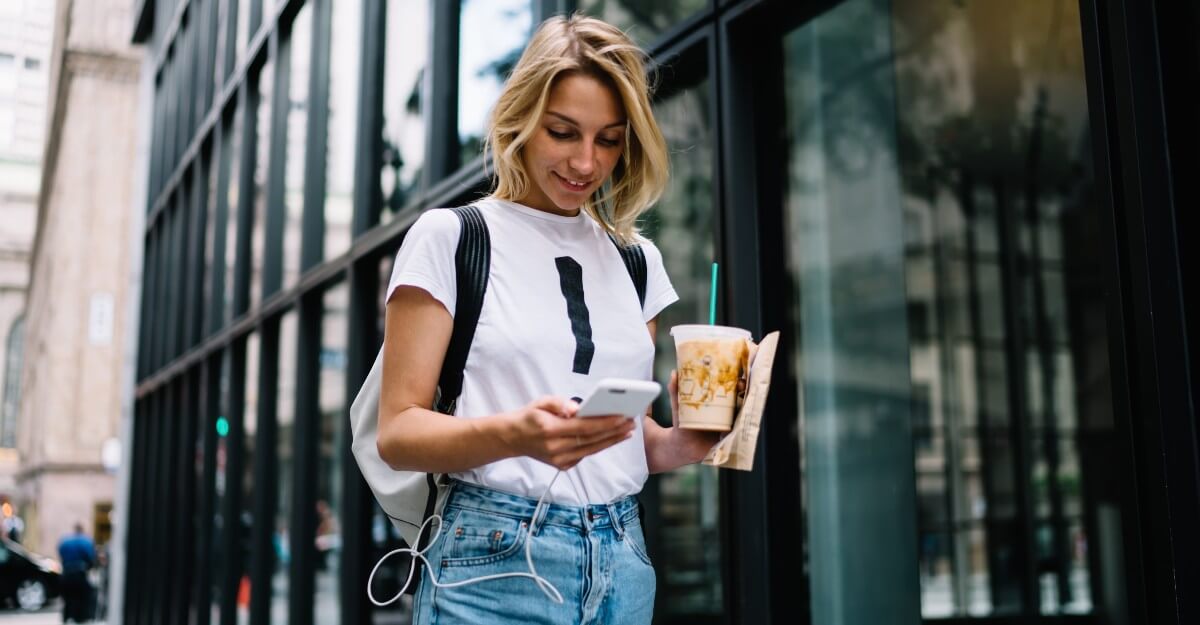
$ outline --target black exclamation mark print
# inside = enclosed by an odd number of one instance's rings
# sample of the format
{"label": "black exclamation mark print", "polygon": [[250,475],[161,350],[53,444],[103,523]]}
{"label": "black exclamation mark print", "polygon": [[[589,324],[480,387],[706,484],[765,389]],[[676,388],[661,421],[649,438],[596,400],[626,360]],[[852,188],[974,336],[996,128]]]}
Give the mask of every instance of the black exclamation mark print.
{"label": "black exclamation mark print", "polygon": [[590,319],[584,296],[582,281],[582,267],[571,257],[559,257],[554,260],[560,276],[561,289],[567,304],[569,318],[576,343],[573,367],[573,372],[588,375],[595,350],[590,323]]}

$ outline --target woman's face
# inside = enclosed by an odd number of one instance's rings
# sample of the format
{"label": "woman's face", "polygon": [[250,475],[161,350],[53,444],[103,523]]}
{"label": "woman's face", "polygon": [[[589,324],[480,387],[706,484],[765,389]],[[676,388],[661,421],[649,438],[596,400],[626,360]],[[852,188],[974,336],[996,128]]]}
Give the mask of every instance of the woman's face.
{"label": "woman's face", "polygon": [[619,99],[610,88],[593,77],[581,74],[572,74],[558,80],[551,90],[547,107],[533,136],[523,147],[522,158],[531,183],[527,196],[517,201],[533,208],[559,214],[575,215],[585,200],[590,197],[611,174],[623,152],[625,137],[625,112]]}

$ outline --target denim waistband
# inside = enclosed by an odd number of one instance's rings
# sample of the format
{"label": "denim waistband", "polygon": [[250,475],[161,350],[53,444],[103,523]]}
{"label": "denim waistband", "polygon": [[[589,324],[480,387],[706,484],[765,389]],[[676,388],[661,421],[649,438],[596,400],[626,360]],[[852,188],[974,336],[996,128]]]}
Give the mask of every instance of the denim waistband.
{"label": "denim waistband", "polygon": [[465,507],[525,519],[532,519],[534,534],[542,524],[548,524],[588,530],[612,526],[622,535],[629,518],[637,516],[638,503],[634,496],[627,496],[609,504],[591,504],[584,506],[574,506],[543,502],[541,514],[538,514],[538,500],[517,495],[454,479],[447,506]]}

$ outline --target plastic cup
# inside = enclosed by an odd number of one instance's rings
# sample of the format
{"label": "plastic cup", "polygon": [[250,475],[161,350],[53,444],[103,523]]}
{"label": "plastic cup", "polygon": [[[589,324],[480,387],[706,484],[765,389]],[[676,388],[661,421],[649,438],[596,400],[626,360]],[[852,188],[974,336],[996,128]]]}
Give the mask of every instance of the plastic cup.
{"label": "plastic cup", "polygon": [[736,406],[738,383],[747,365],[748,355],[747,340],[752,337],[749,331],[733,327],[697,324],[673,326],[670,332],[676,341],[679,403],[679,426],[686,429],[728,432],[732,427]]}

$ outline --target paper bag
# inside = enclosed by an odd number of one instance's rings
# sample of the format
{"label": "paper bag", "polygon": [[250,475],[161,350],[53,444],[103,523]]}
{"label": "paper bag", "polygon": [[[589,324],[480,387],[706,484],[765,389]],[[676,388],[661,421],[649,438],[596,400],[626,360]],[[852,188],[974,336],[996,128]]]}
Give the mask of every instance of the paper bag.
{"label": "paper bag", "polygon": [[762,417],[765,407],[770,385],[772,367],[780,332],[776,331],[765,336],[759,344],[754,358],[749,367],[749,373],[745,398],[734,421],[732,428],[710,451],[702,463],[713,466],[748,471],[752,468]]}

